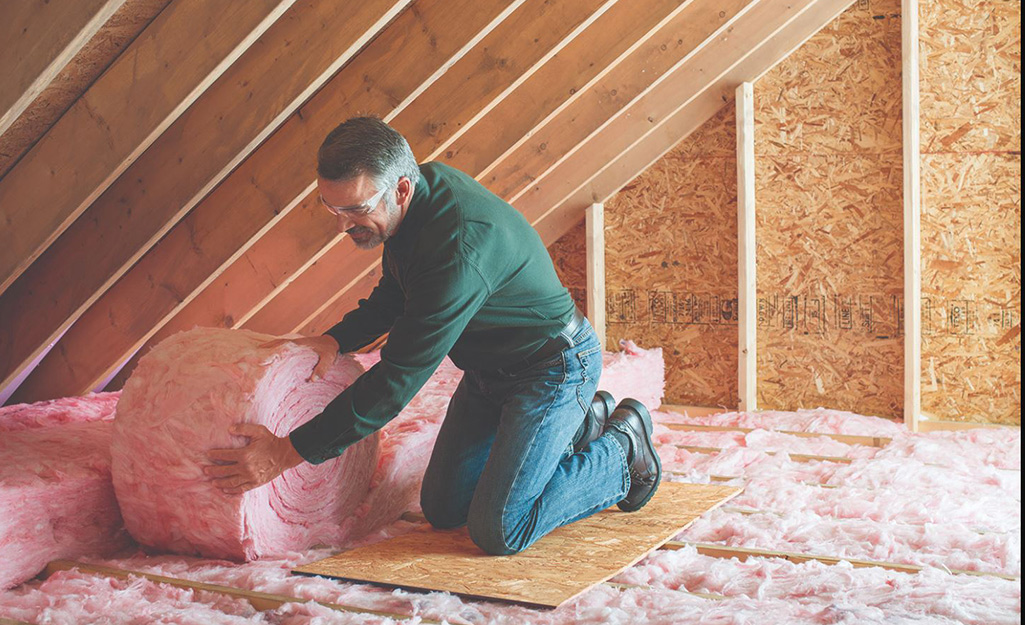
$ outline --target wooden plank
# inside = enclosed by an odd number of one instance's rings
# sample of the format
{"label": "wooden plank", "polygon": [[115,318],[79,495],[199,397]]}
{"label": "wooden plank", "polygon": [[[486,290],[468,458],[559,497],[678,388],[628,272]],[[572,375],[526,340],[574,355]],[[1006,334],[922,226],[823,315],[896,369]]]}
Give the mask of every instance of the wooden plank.
{"label": "wooden plank", "polygon": [[[354,59],[207,196],[150,251],[92,305],[18,389],[14,401],[77,394],[88,391],[107,378],[160,327],[291,210],[312,190],[317,146],[341,118],[369,113],[391,118],[450,69],[523,1],[502,0],[446,2],[431,0],[401,14]],[[417,138],[427,136],[431,129],[420,126],[411,138],[415,149]]]}
{"label": "wooden plank", "polygon": [[[54,560],[47,564],[40,577],[46,579],[61,571],[77,570],[82,573],[95,574],[118,579],[129,580],[133,578],[142,578],[152,582],[199,592],[207,592],[247,601],[255,609],[261,611],[274,610],[289,603],[314,603],[336,611],[379,616],[403,620],[415,617],[411,615],[385,611],[380,611],[271,593],[262,592],[165,576],[144,572],[66,560]],[[429,619],[421,619],[427,623],[439,623]]]}
{"label": "wooden plank", "polygon": [[81,0],[65,3],[41,0],[0,3],[0,39],[4,44],[0,49],[0,67],[5,68],[5,78],[0,84],[0,134],[5,133],[22,114],[122,5],[126,0]]}
{"label": "wooden plank", "polygon": [[[406,5],[409,0],[377,0],[340,6],[330,0],[302,0],[286,19],[280,20],[210,88],[90,207],[84,219],[77,220],[0,299],[0,317],[11,322],[0,326],[0,389],[6,386],[60,335],[184,215],[324,83]],[[73,268],[73,280],[68,280],[69,268]]]}
{"label": "wooden plank", "polygon": [[[856,568],[870,568],[874,567],[914,574],[933,567],[926,567],[917,565],[857,559],[837,556],[811,554],[740,547],[733,547],[717,544],[668,541],[663,547],[667,549],[681,549],[689,547],[695,548],[699,554],[719,558],[735,558],[743,562],[750,557],[778,558],[797,563],[816,561],[832,565],[846,562]],[[985,577],[995,577],[1012,581],[1019,580],[1020,576],[996,572],[974,571],[942,567],[952,574]]]}
{"label": "wooden plank", "polygon": [[[571,226],[575,213],[591,202],[606,200],[729,101],[740,83],[756,79],[828,23],[849,4],[849,0],[808,0],[793,4],[781,0],[759,3],[726,32],[721,32],[694,56],[693,63],[680,67],[660,83],[660,89],[654,90],[613,120],[570,157],[546,173],[544,179],[535,182],[516,204],[536,227],[546,242],[554,241]],[[552,212],[560,216],[548,223],[546,217]]]}
{"label": "wooden plank", "polygon": [[650,40],[659,36],[667,24],[691,4],[693,0],[645,0],[641,11],[635,2],[619,2],[602,15],[584,32],[535,72],[523,85],[501,101],[490,113],[452,141],[447,147],[426,159],[441,158],[451,165],[474,176],[479,175],[531,137],[535,132],[597,84],[605,76]]}
{"label": "wooden plank", "polygon": [[[103,73],[170,2],[170,0],[126,0],[95,34],[49,83],[22,113],[0,136],[0,177],[4,176],[20,159]],[[1,6],[14,6],[13,2]]]}
{"label": "wooden plank", "polygon": [[918,419],[917,424],[917,431],[922,432],[945,431],[957,431],[980,428],[1005,428],[1020,429],[1020,426],[1001,424],[974,422],[961,422],[930,419],[923,417]]}
{"label": "wooden plank", "polygon": [[599,339],[602,349],[605,349],[606,340],[605,279],[604,207],[601,203],[591,204],[587,211],[586,219],[587,293],[587,316]]}
{"label": "wooden plank", "polygon": [[261,0],[224,5],[198,0],[181,0],[169,6],[0,182],[0,222],[19,234],[0,249],[0,294],[154,141],[296,0]]}
{"label": "wooden plank", "polygon": [[[512,163],[517,171],[528,170],[525,180],[532,179],[530,158],[546,164],[558,158],[563,145],[568,149],[587,134],[589,128],[597,127],[618,107],[626,105],[634,95],[650,87],[660,73],[683,57],[720,24],[727,22],[754,0],[731,0],[726,4],[715,6],[700,2],[686,2],[645,35],[644,39],[615,59],[608,71],[602,72],[566,100],[566,105],[557,107],[535,127],[519,126],[511,133],[496,133],[498,137],[519,139],[513,146],[504,145],[505,138],[494,143],[503,146],[500,152],[485,151],[480,159],[466,154],[466,148],[474,152],[479,144],[490,145],[490,134],[477,135],[472,127],[445,155],[507,200],[521,187],[512,182],[508,193],[502,192],[495,173],[489,174],[489,167],[499,162]],[[329,289],[317,289],[318,281],[301,276],[253,317],[253,327],[269,333],[290,324],[281,321],[295,311],[305,311],[318,306],[326,299],[336,299],[341,295]],[[542,89],[552,90],[552,84],[545,84],[546,78],[566,74],[564,67],[547,73],[542,67],[525,85],[526,93],[513,92],[510,97],[515,110],[531,109],[538,101],[549,107],[553,99],[566,98],[567,94],[559,87],[554,94]],[[496,114],[510,114],[515,121],[523,118],[504,107],[504,100],[482,123],[495,135],[495,127],[503,127],[506,122]],[[599,37],[587,45],[578,62],[590,63],[588,55],[600,58],[594,47],[602,42]],[[603,18],[621,16],[614,7]],[[604,19],[594,25],[611,32]],[[565,61],[559,54],[550,63],[561,63]],[[588,41],[586,30],[577,41]],[[496,152],[502,154],[498,161],[492,161]],[[480,137],[476,144],[469,142],[472,137]],[[585,218],[581,209],[578,220]]]}
{"label": "wooden plank", "polygon": [[744,82],[737,88],[735,100],[736,104],[737,154],[738,258],[738,412],[748,412],[757,410],[757,310],[755,216],[754,94],[752,82]]}
{"label": "wooden plank", "polygon": [[912,432],[918,432],[921,410],[922,291],[921,280],[921,171],[919,60],[919,11],[918,0],[902,0],[902,85],[904,212],[904,422]]}
{"label": "wooden plank", "polygon": [[701,515],[721,505],[741,492],[736,488],[666,482],[642,511],[626,514],[611,508],[553,531],[526,550],[511,556],[488,556],[472,543],[465,528],[450,531],[426,530],[417,531],[296,568],[293,572],[416,590],[444,591],[472,598],[513,602],[537,608],[555,608],[634,564],[684,529]]}
{"label": "wooden plank", "polygon": [[[854,445],[862,445],[880,448],[887,446],[893,440],[887,437],[852,435],[794,431],[763,428],[771,432],[806,438],[826,437],[836,441]],[[730,426],[718,426],[712,425],[660,422],[669,429],[677,431],[697,431],[738,432],[746,434],[755,431],[756,428],[749,428]]]}
{"label": "wooden plank", "polygon": [[[782,453],[787,453],[791,460],[802,463],[819,462],[826,462],[842,464],[851,464],[854,459],[843,457],[817,455],[799,454],[781,451],[753,450],[772,456],[778,455]],[[745,447],[726,448],[685,445],[673,445],[677,448],[694,453],[715,455],[728,450],[735,449],[750,449]]]}
{"label": "wooden plank", "polygon": [[669,404],[663,403],[659,410],[663,412],[670,412],[692,417],[708,416],[732,412],[734,411],[726,407],[713,406],[700,406]]}

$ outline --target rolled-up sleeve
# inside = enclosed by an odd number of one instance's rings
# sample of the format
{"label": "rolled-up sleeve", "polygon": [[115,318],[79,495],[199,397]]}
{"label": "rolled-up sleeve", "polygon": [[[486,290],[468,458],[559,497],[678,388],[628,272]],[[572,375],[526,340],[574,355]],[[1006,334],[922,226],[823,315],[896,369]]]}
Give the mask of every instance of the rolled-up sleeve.
{"label": "rolled-up sleeve", "polygon": [[[381,360],[330,403],[323,412],[291,433],[290,438],[297,451],[310,463],[320,463],[339,455],[349,446],[381,428],[398,414],[423,386],[459,338],[470,321],[488,299],[491,290],[480,272],[463,254],[457,254],[421,270],[411,269],[404,282],[407,288],[401,314],[391,324],[389,338],[381,353]],[[349,329],[341,336],[351,345]]]}

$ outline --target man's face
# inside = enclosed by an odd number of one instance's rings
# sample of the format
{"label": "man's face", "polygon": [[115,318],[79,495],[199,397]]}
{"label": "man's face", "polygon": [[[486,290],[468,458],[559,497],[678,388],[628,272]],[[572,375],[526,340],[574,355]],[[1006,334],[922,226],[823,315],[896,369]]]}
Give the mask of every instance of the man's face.
{"label": "man's face", "polygon": [[[354,178],[342,181],[333,181],[318,177],[318,186],[321,198],[333,215],[339,232],[347,233],[360,249],[369,249],[379,245],[395,234],[402,220],[405,206],[399,204],[397,196],[402,194],[400,188],[378,189],[373,179],[365,174]],[[406,181],[402,178],[398,186],[403,187]]]}

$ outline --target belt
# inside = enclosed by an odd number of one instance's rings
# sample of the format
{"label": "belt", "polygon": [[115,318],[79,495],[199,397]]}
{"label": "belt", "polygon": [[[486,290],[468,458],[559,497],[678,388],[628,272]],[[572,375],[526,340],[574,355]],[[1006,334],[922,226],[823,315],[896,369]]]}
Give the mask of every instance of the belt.
{"label": "belt", "polygon": [[547,360],[573,344],[573,338],[582,326],[586,318],[578,308],[574,307],[573,315],[569,322],[561,329],[557,335],[547,340],[539,349],[523,360],[502,368],[499,370],[508,373],[515,373]]}

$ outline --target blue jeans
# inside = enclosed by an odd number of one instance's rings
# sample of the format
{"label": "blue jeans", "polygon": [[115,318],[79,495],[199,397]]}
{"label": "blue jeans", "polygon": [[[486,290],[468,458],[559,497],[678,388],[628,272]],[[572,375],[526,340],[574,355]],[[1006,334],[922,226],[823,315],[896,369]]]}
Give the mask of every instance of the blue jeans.
{"label": "blue jeans", "polygon": [[519,552],[555,528],[598,512],[625,498],[629,487],[628,467],[623,449],[610,435],[602,436],[574,455],[571,442],[595,394],[602,367],[601,347],[590,324],[585,321],[569,346],[553,358],[516,372],[467,370],[451,400],[423,481],[420,500],[425,517],[435,528],[454,528],[467,524],[470,538],[488,554],[505,555]]}

